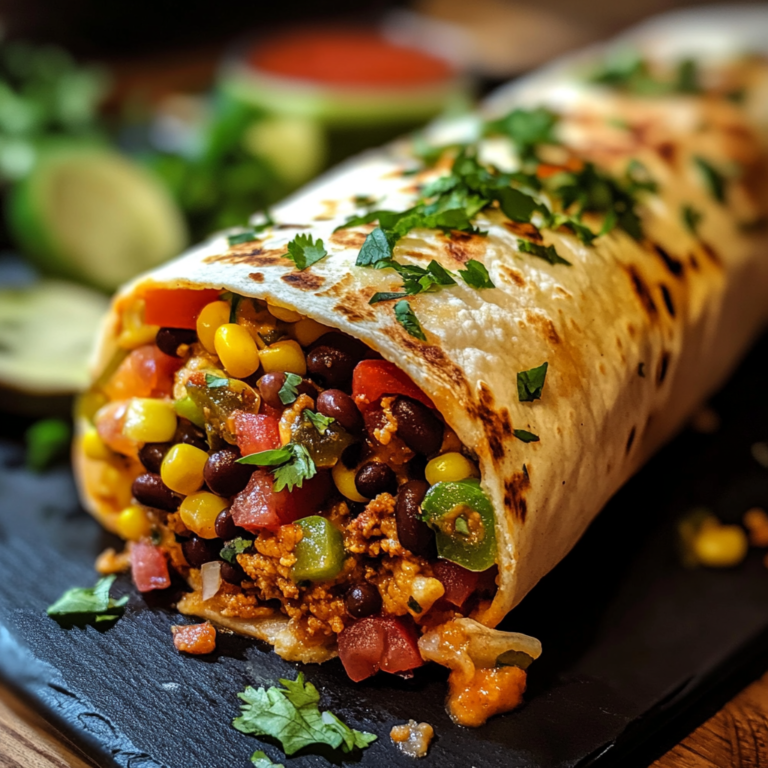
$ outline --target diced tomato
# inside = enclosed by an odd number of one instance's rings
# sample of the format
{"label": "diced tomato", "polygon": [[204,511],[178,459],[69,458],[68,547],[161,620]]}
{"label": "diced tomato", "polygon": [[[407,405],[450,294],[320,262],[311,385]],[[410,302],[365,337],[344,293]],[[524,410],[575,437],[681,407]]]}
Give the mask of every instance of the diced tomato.
{"label": "diced tomato", "polygon": [[319,470],[316,476],[304,482],[301,488],[295,488],[290,493],[287,488],[275,493],[273,486],[273,477],[270,470],[260,468],[254,472],[245,489],[235,497],[231,507],[232,517],[236,525],[256,534],[261,529],[275,530],[281,526],[315,513],[328,496],[332,486],[329,470]]}
{"label": "diced tomato", "polygon": [[110,403],[99,410],[95,418],[95,424],[98,435],[111,450],[126,456],[135,456],[138,449],[137,444],[122,433],[127,409],[128,401],[118,401]]}
{"label": "diced tomato", "polygon": [[432,401],[417,387],[407,375],[391,362],[384,360],[362,360],[355,368],[353,373],[352,390],[353,398],[359,409],[363,410],[378,403],[381,397],[385,395],[403,395],[417,400],[434,409]]}
{"label": "diced tomato", "polygon": [[243,456],[268,450],[279,448],[281,444],[278,420],[265,414],[255,414],[244,411],[236,411],[234,415],[234,432],[236,436],[238,446]]}
{"label": "diced tomato", "polygon": [[472,572],[450,561],[441,559],[436,561],[433,565],[434,576],[443,584],[445,591],[443,598],[458,608],[462,607],[471,594],[476,591],[481,576],[481,572]]}
{"label": "diced tomato", "polygon": [[169,587],[171,582],[165,553],[160,548],[145,542],[133,543],[131,550],[131,564],[133,581],[140,593]]}
{"label": "diced tomato", "polygon": [[121,363],[104,387],[105,393],[113,400],[135,397],[161,397],[171,394],[173,386],[173,375],[183,362],[179,359],[164,354],[152,343],[133,350]]}
{"label": "diced tomato", "polygon": [[409,671],[424,664],[418,649],[418,639],[415,626],[412,621],[402,617],[369,617],[360,620],[346,628],[338,637],[339,656],[347,674],[356,683],[371,676],[380,670],[390,673]]}
{"label": "diced tomato", "polygon": [[185,289],[151,288],[144,293],[145,307],[144,319],[147,324],[173,328],[196,329],[196,320],[204,306],[211,302],[218,300],[220,291],[216,289]]}
{"label": "diced tomato", "polygon": [[273,418],[278,421],[279,421],[282,415],[283,411],[282,409],[275,408],[271,406],[263,400],[260,407],[259,413]]}

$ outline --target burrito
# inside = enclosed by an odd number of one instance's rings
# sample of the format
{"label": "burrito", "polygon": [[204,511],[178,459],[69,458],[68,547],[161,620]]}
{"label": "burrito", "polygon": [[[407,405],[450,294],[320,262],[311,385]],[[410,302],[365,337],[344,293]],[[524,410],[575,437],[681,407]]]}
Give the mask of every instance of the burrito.
{"label": "burrito", "polygon": [[762,58],[747,54],[737,17],[726,24],[716,15],[663,24],[615,49],[591,51],[495,94],[475,116],[436,124],[425,132],[349,161],[244,228],[222,234],[125,286],[114,299],[96,349],[93,385],[81,402],[74,456],[82,501],[105,527],[127,539],[134,581],[140,591],[166,588],[173,570],[190,584],[178,609],[268,642],[285,659],[317,663],[338,655],[353,681],[381,671],[407,676],[427,659],[451,667],[449,709],[456,722],[472,726],[521,702],[528,664],[542,652],[537,639],[494,628],[573,546],[606,501],[723,381],[763,325],[768,311],[768,239],[765,232],[768,67]]}

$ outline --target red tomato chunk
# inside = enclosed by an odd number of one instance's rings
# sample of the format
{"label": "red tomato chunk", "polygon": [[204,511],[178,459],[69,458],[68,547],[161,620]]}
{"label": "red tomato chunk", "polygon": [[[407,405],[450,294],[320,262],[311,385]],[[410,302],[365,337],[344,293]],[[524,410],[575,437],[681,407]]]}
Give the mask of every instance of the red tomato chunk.
{"label": "red tomato chunk", "polygon": [[173,639],[174,645],[178,651],[196,655],[201,655],[211,653],[215,650],[216,644],[216,630],[208,621],[197,625],[172,626]]}
{"label": "red tomato chunk", "polygon": [[403,395],[421,402],[429,407],[434,408],[432,401],[415,385],[409,377],[394,364],[385,360],[362,360],[355,368],[353,373],[352,390],[353,398],[359,409],[363,410],[378,403],[381,397],[385,395]]}
{"label": "red tomato chunk", "polygon": [[197,318],[203,308],[209,303],[218,300],[220,291],[213,289],[196,290],[192,289],[177,289],[156,288],[147,290],[144,295],[145,303],[144,319],[147,324],[173,328],[195,329]]}
{"label": "red tomato chunk", "polygon": [[236,436],[238,446],[243,456],[279,448],[281,444],[278,420],[269,415],[248,413],[244,411],[237,411],[234,416],[234,432]]}
{"label": "red tomato chunk", "polygon": [[461,608],[469,597],[477,588],[481,573],[470,571],[452,562],[445,560],[438,560],[433,564],[434,575],[445,587],[443,598],[458,608]]}
{"label": "red tomato chunk", "polygon": [[171,394],[173,383],[173,375],[180,366],[182,361],[162,353],[154,344],[148,344],[133,350],[121,363],[103,389],[112,401],[133,397],[162,397]]}
{"label": "red tomato chunk", "polygon": [[138,542],[131,547],[131,565],[133,581],[140,592],[146,592],[169,587],[171,582],[168,569],[168,565],[165,553],[159,547],[143,542]]}

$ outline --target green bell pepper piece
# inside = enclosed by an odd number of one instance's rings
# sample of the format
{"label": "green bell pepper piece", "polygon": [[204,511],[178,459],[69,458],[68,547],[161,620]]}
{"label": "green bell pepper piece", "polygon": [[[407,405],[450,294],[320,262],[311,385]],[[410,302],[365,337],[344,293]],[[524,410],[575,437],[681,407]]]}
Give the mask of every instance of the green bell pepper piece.
{"label": "green bell pepper piece", "polygon": [[191,397],[187,396],[173,402],[173,406],[178,416],[185,418],[200,429],[205,427],[205,417],[202,408],[193,401]]}
{"label": "green bell pepper piece", "polygon": [[471,571],[478,572],[486,570],[496,563],[496,546],[495,515],[490,501],[481,488],[478,480],[472,478],[458,482],[439,482],[430,488],[422,503],[422,519],[435,530],[438,555]]}
{"label": "green bell pepper piece", "polygon": [[295,546],[294,553],[297,559],[290,572],[291,579],[298,584],[303,581],[318,582],[332,579],[343,569],[345,554],[342,534],[330,521],[323,517],[315,515],[298,520],[296,524],[302,529],[303,537]]}

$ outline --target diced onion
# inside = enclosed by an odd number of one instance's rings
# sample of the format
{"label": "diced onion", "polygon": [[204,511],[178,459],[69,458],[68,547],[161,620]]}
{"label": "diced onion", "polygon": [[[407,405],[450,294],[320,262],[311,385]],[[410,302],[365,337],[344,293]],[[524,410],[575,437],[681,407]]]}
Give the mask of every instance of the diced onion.
{"label": "diced onion", "polygon": [[203,564],[200,570],[202,579],[202,600],[205,601],[216,595],[220,588],[222,582],[221,575],[221,561],[213,561]]}

